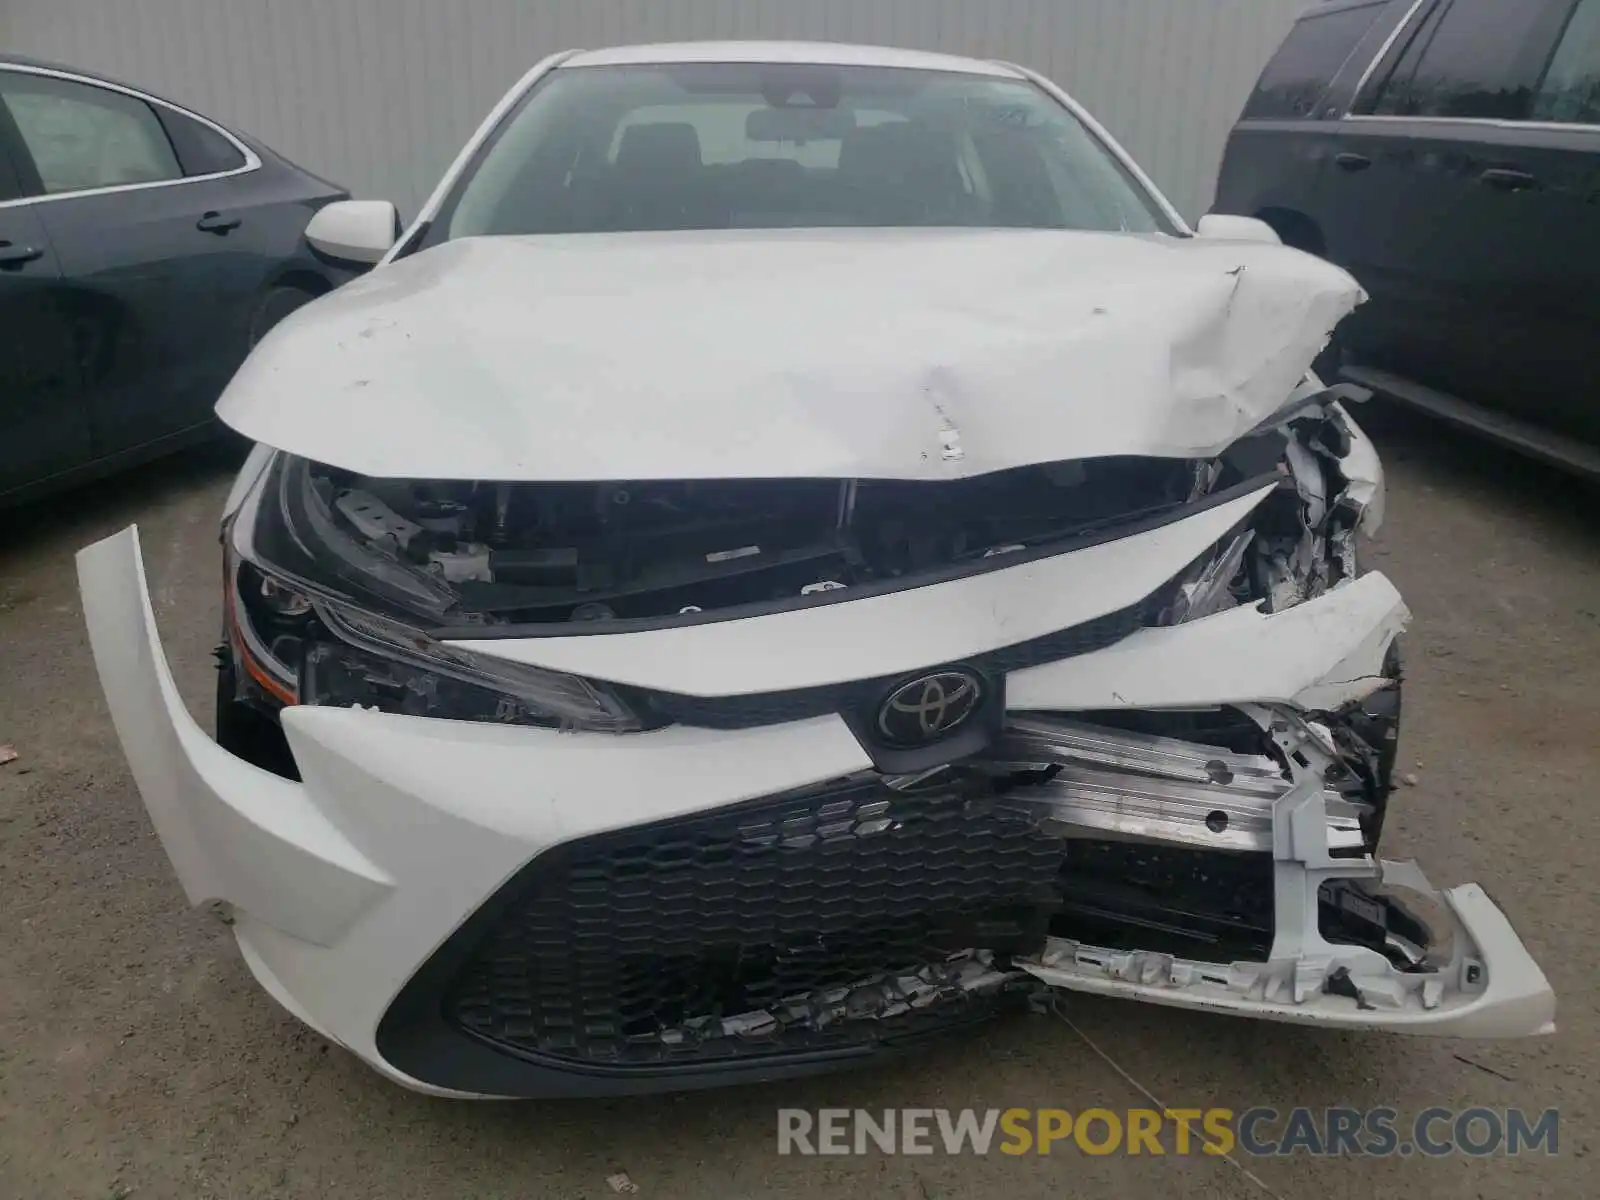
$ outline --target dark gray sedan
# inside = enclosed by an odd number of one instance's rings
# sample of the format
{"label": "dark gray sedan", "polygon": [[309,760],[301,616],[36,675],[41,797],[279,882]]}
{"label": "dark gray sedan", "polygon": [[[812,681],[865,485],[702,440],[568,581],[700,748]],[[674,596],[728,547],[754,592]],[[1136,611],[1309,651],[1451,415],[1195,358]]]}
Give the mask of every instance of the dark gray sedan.
{"label": "dark gray sedan", "polygon": [[344,190],[297,167],[265,146],[177,105],[124,85],[58,66],[0,56],[0,504],[177,448],[210,432],[216,398],[257,339],[284,315],[350,277],[358,268],[319,257],[304,240],[307,223],[320,206],[348,196]]}

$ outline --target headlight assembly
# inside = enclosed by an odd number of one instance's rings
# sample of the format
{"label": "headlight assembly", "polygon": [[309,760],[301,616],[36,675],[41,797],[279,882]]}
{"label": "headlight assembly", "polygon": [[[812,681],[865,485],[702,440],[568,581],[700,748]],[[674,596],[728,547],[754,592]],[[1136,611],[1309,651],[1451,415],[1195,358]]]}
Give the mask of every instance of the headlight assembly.
{"label": "headlight assembly", "polygon": [[240,682],[268,706],[299,704],[369,708],[418,716],[621,733],[639,730],[643,724],[620,697],[586,680],[465,651],[434,639],[406,617],[406,609],[442,616],[442,590],[428,575],[359,545],[336,527],[298,459],[281,459],[251,494],[224,534],[228,641]]}
{"label": "headlight assembly", "polygon": [[619,700],[582,679],[460,651],[376,615],[324,605],[315,607],[323,631],[306,645],[301,676],[302,698],[305,703],[370,707],[415,715],[623,732],[639,729],[639,723]]}

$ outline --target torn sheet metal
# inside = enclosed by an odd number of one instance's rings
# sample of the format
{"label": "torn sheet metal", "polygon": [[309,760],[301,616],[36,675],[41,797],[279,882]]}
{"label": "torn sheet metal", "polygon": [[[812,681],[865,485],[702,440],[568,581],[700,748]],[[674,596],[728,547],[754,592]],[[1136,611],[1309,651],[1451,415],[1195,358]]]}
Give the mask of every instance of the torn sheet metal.
{"label": "torn sheet metal", "polygon": [[1338,464],[1346,483],[1342,499],[1359,514],[1358,530],[1370,536],[1376,534],[1382,526],[1386,513],[1386,489],[1384,471],[1375,446],[1342,404],[1333,404],[1329,409],[1348,436],[1348,449]]}
{"label": "torn sheet metal", "polygon": [[[1235,754],[1199,743],[1105,729],[1056,715],[1013,716],[992,756],[1014,771],[1038,764],[1043,778],[1013,792],[1013,802],[1035,812],[1045,830],[1063,837],[1105,836],[1176,843],[1211,850],[1237,852],[1272,850],[1274,842],[1274,810],[1292,786],[1277,763],[1262,755]],[[1359,852],[1363,846],[1359,809],[1332,789],[1318,789],[1319,816],[1325,821],[1327,846],[1341,852]]]}
{"label": "torn sheet metal", "polygon": [[375,270],[277,326],[239,371],[217,407],[222,420],[253,440],[369,475],[514,481],[744,477],[952,479],[1035,463],[1110,455],[1210,457],[1278,410],[1300,382],[1332,329],[1364,296],[1342,269],[1281,247],[1165,237],[1022,230],[830,229],[598,234],[457,240]]}
{"label": "torn sheet metal", "polygon": [[[1274,939],[1266,961],[1198,962],[1159,952],[1114,950],[1053,936],[1035,959],[1017,964],[1048,985],[1151,1002],[1289,1022],[1457,1036],[1512,1037],[1552,1033],[1556,1000],[1548,982],[1493,901],[1475,884],[1437,892],[1414,864],[1390,864],[1362,855],[1339,854],[1324,802],[1324,781],[1339,757],[1327,729],[1290,708],[1245,706],[1244,711],[1272,736],[1287,764],[1291,786],[1274,801],[1271,820],[1274,867]],[[1352,883],[1358,887],[1410,891],[1437,904],[1451,928],[1433,931],[1432,946],[1448,946],[1448,953],[1401,945],[1388,949],[1328,940],[1322,920],[1324,887]],[[1352,891],[1364,903],[1374,893]]]}
{"label": "torn sheet metal", "polygon": [[[1357,536],[1363,529],[1370,532],[1381,517],[1381,473],[1369,443],[1327,391],[1299,401],[1299,392],[1288,408],[1291,415],[1280,424],[1284,454],[1282,468],[1298,494],[1297,533],[1281,522],[1276,530],[1257,538],[1253,576],[1269,612],[1280,612],[1357,577]],[[1355,478],[1345,474],[1348,465]]]}

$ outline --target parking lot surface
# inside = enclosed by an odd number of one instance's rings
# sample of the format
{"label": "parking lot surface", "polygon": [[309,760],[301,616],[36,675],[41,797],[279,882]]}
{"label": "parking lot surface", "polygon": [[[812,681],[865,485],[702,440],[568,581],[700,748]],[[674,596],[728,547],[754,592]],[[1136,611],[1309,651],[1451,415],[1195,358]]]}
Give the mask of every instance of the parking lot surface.
{"label": "parking lot surface", "polygon": [[[1340,1035],[1070,996],[1059,1016],[1020,1016],[885,1070],[766,1087],[621,1101],[477,1104],[432,1100],[398,1090],[293,1021],[253,984],[224,926],[186,906],[142,808],[101,699],[82,623],[72,553],[84,543],[139,522],[157,614],[180,687],[201,723],[209,726],[220,565],[215,522],[232,470],[227,453],[194,453],[48,503],[0,515],[0,740],[19,756],[0,770],[0,1198],[381,1197],[611,1197],[608,1177],[625,1171],[643,1197],[795,1197],[826,1193],[929,1200],[963,1197],[1516,1197],[1593,1195],[1600,1089],[1595,953],[1600,909],[1600,491],[1401,414],[1361,413],[1383,448],[1390,479],[1389,519],[1369,561],[1395,578],[1413,609],[1400,769],[1413,781],[1397,791],[1385,856],[1419,858],[1436,884],[1481,881],[1510,915],[1558,991],[1560,1031],[1553,1038],[1504,1044]],[[778,1108],[1131,1108],[1148,1104],[1131,1080],[1172,1107],[1393,1107],[1406,1119],[1429,1107],[1561,1110],[1557,1156],[1238,1159],[1244,1169],[1216,1157],[1088,1156],[1064,1142],[1051,1155],[779,1157]]]}

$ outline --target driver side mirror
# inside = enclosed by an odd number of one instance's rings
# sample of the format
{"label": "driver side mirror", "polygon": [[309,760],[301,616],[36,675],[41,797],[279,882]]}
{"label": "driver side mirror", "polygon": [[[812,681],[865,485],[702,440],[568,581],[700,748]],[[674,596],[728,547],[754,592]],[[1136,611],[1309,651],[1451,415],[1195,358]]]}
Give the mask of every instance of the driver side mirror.
{"label": "driver side mirror", "polygon": [[1281,245],[1283,241],[1272,226],[1257,218],[1213,213],[1202,216],[1196,230],[1199,237],[1215,240],[1236,241]]}
{"label": "driver side mirror", "polygon": [[306,227],[305,238],[316,251],[335,259],[368,265],[378,263],[398,240],[402,230],[396,206],[387,201],[365,200],[344,200],[327,204],[316,212]]}

